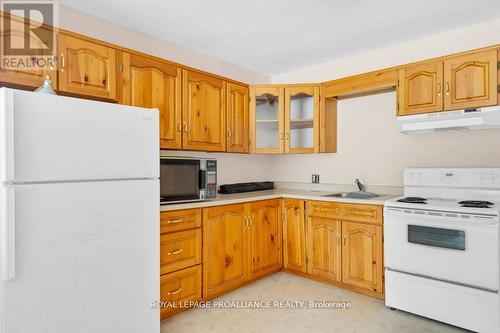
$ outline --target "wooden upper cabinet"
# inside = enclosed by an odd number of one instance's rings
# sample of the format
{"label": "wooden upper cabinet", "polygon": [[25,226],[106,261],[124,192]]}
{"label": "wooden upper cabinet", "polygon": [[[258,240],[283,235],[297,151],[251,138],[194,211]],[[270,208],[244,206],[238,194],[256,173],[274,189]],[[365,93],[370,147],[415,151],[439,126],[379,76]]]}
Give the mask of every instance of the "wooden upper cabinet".
{"label": "wooden upper cabinet", "polygon": [[227,152],[242,153],[248,153],[249,149],[249,92],[248,87],[228,82],[227,85],[227,104]]}
{"label": "wooden upper cabinet", "polygon": [[188,70],[183,70],[183,127],[184,131],[183,136],[183,149],[191,150],[214,151],[226,151],[226,138],[225,81],[216,77]]}
{"label": "wooden upper cabinet", "polygon": [[285,138],[284,147],[285,153],[310,153],[319,152],[319,97],[320,90],[318,86],[291,86],[285,88]]}
{"label": "wooden upper cabinet", "polygon": [[59,74],[59,90],[64,93],[83,95],[103,99],[115,100],[117,87],[116,84],[116,54],[115,49],[101,44],[61,33],[59,35],[59,50],[58,54]]}
{"label": "wooden upper cabinet", "polygon": [[313,216],[309,216],[307,220],[308,240],[308,246],[307,250],[309,259],[308,266],[308,273],[320,277],[333,281],[341,282],[341,276],[341,221],[336,219]]}
{"label": "wooden upper cabinet", "polygon": [[182,144],[181,109],[181,69],[172,64],[139,55],[119,52],[119,62],[118,99],[120,103],[134,106],[159,109],[159,119],[160,125],[159,129],[160,143],[160,148],[167,149],[180,149]]}
{"label": "wooden upper cabinet", "polygon": [[248,277],[248,227],[244,203],[235,205],[221,206],[203,209],[203,298],[211,298],[237,287],[246,281]]}
{"label": "wooden upper cabinet", "polygon": [[497,105],[497,50],[489,50],[450,58],[444,61],[444,89],[445,93],[444,98],[444,106],[445,110],[480,107],[493,105]]}
{"label": "wooden upper cabinet", "polygon": [[250,152],[255,153],[267,153],[278,154],[284,152],[285,127],[284,126],[284,88],[273,86],[256,86],[250,88]]}
{"label": "wooden upper cabinet", "polygon": [[[57,89],[58,80],[55,59],[55,55],[49,56],[33,54],[29,60],[35,62],[39,61],[45,63],[41,58],[53,64],[55,66],[46,66],[42,69],[33,70],[31,65],[24,68],[20,67],[17,69],[5,68],[3,62],[0,62],[0,84],[7,84],[32,88],[37,88],[42,84],[46,76],[50,75],[53,88]],[[2,47],[5,40],[10,39],[12,45],[31,45],[31,49],[37,47],[41,49],[45,48],[48,40],[52,37],[52,30],[43,26],[39,28],[37,35],[31,34],[26,36],[23,31],[29,31],[29,27],[25,27],[25,23],[21,18],[3,16],[4,14],[0,12],[0,16],[5,20],[9,20],[9,24],[0,24],[0,37],[2,41]],[[4,27],[9,27],[9,30],[4,30]]]}
{"label": "wooden upper cabinet", "polygon": [[443,62],[431,62],[410,66],[404,67],[399,70],[399,76],[398,97],[399,99],[398,116],[443,111]]}
{"label": "wooden upper cabinet", "polygon": [[281,265],[281,228],[280,205],[280,199],[270,200],[253,202],[247,205],[249,210],[250,226],[249,248],[250,250],[250,278],[258,277],[279,270]]}
{"label": "wooden upper cabinet", "polygon": [[306,239],[304,215],[304,201],[300,200],[287,199],[283,199],[282,205],[283,215],[283,267],[288,270],[305,273],[307,264],[306,255]]}
{"label": "wooden upper cabinet", "polygon": [[342,221],[342,282],[347,284],[380,293],[383,292],[383,258],[382,227],[380,226],[355,222],[350,222]]}

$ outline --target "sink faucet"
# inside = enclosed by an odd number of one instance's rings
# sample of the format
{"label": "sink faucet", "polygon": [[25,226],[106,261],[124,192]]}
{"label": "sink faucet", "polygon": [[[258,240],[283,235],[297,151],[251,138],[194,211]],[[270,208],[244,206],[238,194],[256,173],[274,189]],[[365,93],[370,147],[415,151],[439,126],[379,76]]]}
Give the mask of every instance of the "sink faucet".
{"label": "sink faucet", "polygon": [[360,192],[364,192],[365,190],[365,186],[359,179],[355,179],[355,183],[357,186]]}

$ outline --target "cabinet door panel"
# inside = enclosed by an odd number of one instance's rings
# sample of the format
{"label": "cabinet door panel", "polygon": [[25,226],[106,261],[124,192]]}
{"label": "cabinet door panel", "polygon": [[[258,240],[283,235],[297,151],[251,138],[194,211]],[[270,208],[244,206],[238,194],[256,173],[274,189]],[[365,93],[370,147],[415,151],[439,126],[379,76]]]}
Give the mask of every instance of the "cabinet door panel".
{"label": "cabinet door panel", "polygon": [[184,69],[183,74],[183,124],[184,128],[183,139],[183,149],[194,150],[217,151],[226,151],[226,123],[225,100],[225,81],[211,76],[190,71]]}
{"label": "cabinet door panel", "polygon": [[[57,71],[55,67],[55,57],[33,53],[29,59],[35,63],[48,64],[42,68],[35,70],[30,63],[26,68],[20,67],[15,69],[11,68],[5,68],[3,62],[0,62],[0,84],[6,84],[15,86],[19,85],[24,87],[37,88],[43,83],[46,75],[50,75],[53,88],[57,90]],[[0,37],[3,43],[9,37],[11,45],[30,45],[31,48],[37,47],[41,49],[45,48],[48,40],[53,37],[53,33],[51,29],[43,26],[39,28],[37,35],[31,34],[27,38],[23,31],[29,31],[29,28],[21,18],[9,18],[0,11],[0,17],[4,20],[9,20],[10,23],[0,24]],[[25,57],[15,58],[25,61]],[[3,28],[8,27],[8,29]]]}
{"label": "cabinet door panel", "polygon": [[167,149],[181,149],[181,69],[173,65],[145,57],[133,54],[123,53],[121,56],[121,76],[118,87],[119,89],[119,101],[124,104],[149,108],[158,108],[160,121],[160,148]]}
{"label": "cabinet door panel", "polygon": [[281,255],[280,208],[280,200],[269,200],[254,202],[249,204],[249,215],[251,223],[250,234],[250,274],[252,278],[259,276],[265,275],[280,269],[281,261]]}
{"label": "cabinet door panel", "polygon": [[255,153],[284,153],[284,141],[285,137],[284,128],[284,89],[279,87],[251,87],[250,92],[251,99],[250,108],[250,152]]}
{"label": "cabinet door panel", "polygon": [[334,281],[341,281],[341,221],[333,219],[310,216],[308,219],[307,231],[308,235],[308,252],[309,262],[308,273]]}
{"label": "cabinet door panel", "polygon": [[497,104],[497,50],[491,50],[454,57],[444,61],[445,96],[444,101],[446,110],[477,107],[493,105]]}
{"label": "cabinet door panel", "polygon": [[231,83],[227,83],[227,152],[244,153],[248,153],[249,145],[249,102],[248,87]]}
{"label": "cabinet door panel", "polygon": [[284,142],[285,153],[310,153],[319,152],[319,87],[313,86],[302,86],[298,87],[289,87],[285,88],[285,144]]}
{"label": "cabinet door panel", "polygon": [[443,110],[443,62],[433,62],[404,67],[399,72],[399,87],[398,94],[400,106],[399,105],[398,116],[441,111]]}
{"label": "cabinet door panel", "polygon": [[382,227],[373,225],[360,223],[342,221],[342,282],[348,284],[377,292],[383,292],[382,281],[383,272],[382,237]]}
{"label": "cabinet door panel", "polygon": [[59,36],[59,90],[63,92],[114,100],[116,96],[116,54],[114,49],[100,44],[95,43],[75,37],[69,36],[61,33]]}
{"label": "cabinet door panel", "polygon": [[284,213],[283,216],[283,267],[286,269],[306,273],[306,249],[305,234],[306,236],[304,217],[304,202],[301,200],[296,200],[284,199],[282,207]]}
{"label": "cabinet door panel", "polygon": [[209,208],[203,209],[203,294],[204,298],[210,298],[232,289],[244,283],[247,279],[248,258],[247,251],[247,228],[245,224],[245,206],[242,204]]}

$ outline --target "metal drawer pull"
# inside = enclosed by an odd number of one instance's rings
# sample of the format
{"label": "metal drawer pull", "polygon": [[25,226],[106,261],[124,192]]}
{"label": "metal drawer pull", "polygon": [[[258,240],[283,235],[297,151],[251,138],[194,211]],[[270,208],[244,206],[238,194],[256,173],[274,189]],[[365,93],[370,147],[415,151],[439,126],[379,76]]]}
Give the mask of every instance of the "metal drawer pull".
{"label": "metal drawer pull", "polygon": [[168,292],[167,296],[168,294],[168,296],[177,294],[181,292],[182,290],[182,288],[179,288],[179,289],[169,292]]}
{"label": "metal drawer pull", "polygon": [[172,224],[179,223],[183,221],[183,218],[179,218],[179,219],[172,220],[168,220],[167,223],[168,224]]}
{"label": "metal drawer pull", "polygon": [[174,255],[175,255],[179,254],[183,252],[183,249],[179,249],[171,252],[168,252],[168,254],[169,256]]}

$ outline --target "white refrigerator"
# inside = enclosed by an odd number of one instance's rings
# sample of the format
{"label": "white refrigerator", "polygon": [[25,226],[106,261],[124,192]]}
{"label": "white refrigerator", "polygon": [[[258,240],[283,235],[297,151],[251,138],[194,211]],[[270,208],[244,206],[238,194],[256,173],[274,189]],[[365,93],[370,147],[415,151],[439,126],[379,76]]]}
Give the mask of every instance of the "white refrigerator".
{"label": "white refrigerator", "polygon": [[0,88],[0,333],[111,333],[160,333],[159,311],[150,306],[159,296],[159,154],[158,111],[94,101]]}

